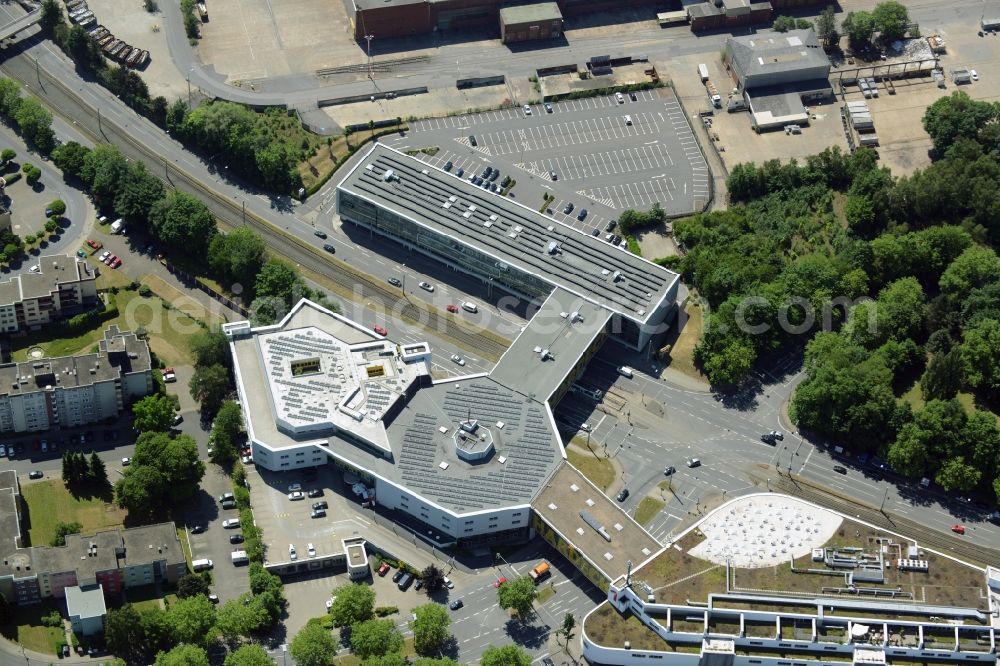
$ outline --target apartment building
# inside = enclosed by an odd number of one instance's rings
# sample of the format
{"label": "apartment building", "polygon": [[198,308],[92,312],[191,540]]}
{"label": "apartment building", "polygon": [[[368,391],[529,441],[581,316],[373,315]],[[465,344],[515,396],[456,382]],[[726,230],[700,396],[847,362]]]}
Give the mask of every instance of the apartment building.
{"label": "apartment building", "polygon": [[0,333],[16,333],[38,329],[62,318],[85,310],[98,302],[96,284],[97,271],[85,261],[69,255],[47,255],[39,258],[37,263],[25,273],[0,282]]}
{"label": "apartment building", "polygon": [[0,433],[44,431],[54,427],[74,427],[117,416],[134,400],[151,393],[154,388],[151,369],[151,359],[148,344],[130,332],[121,332],[117,326],[111,326],[105,332],[97,353],[28,361],[0,366]]}

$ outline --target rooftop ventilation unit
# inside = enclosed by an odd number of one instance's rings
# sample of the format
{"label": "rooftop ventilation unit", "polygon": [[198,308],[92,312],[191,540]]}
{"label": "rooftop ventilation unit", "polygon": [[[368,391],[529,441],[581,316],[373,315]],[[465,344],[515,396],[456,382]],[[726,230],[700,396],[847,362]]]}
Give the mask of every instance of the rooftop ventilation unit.
{"label": "rooftop ventilation unit", "polygon": [[540,360],[545,361],[551,359],[555,359],[549,349],[542,349],[540,352]]}
{"label": "rooftop ventilation unit", "polygon": [[617,282],[621,280],[622,276],[621,271],[616,270],[612,275],[612,278],[613,282]]}
{"label": "rooftop ventilation unit", "polygon": [[583,321],[583,317],[577,310],[570,315],[571,322],[578,323]]}
{"label": "rooftop ventilation unit", "polygon": [[395,175],[393,169],[387,169],[383,175],[383,180],[386,182],[390,182],[394,179]]}
{"label": "rooftop ventilation unit", "polygon": [[550,255],[554,255],[560,252],[560,244],[556,241],[550,241],[547,245],[546,251]]}

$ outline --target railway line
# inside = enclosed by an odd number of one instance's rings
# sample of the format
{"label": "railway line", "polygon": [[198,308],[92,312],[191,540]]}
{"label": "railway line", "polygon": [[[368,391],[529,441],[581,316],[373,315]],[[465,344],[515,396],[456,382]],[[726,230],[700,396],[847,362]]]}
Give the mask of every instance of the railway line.
{"label": "railway line", "polygon": [[[134,138],[124,127],[86,102],[71,87],[44,68],[38,67],[22,53],[7,59],[2,68],[5,73],[20,82],[41,98],[48,100],[52,111],[64,116],[97,143],[107,142],[116,144],[127,158],[141,161],[170,188],[186,191],[203,199],[218,220],[232,228],[245,224],[256,231],[271,250],[312,272],[325,277],[346,291],[365,301],[378,303],[407,321],[449,340],[466,349],[489,357],[498,358],[508,348],[500,340],[468,330],[451,317],[443,315],[434,309],[420,307],[409,301],[401,302],[403,293],[337,259],[321,253],[319,249],[284,233],[273,223],[245,209],[241,203],[218,192],[194,175],[157,154],[153,148]],[[139,123],[150,123],[146,118],[140,118]]]}

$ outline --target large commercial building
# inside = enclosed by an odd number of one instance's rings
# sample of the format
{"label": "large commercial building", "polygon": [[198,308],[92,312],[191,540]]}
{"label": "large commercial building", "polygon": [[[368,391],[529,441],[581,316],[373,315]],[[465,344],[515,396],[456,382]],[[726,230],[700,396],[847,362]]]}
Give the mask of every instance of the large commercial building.
{"label": "large commercial building", "polygon": [[337,185],[337,211],[342,219],[379,233],[494,287],[527,299],[544,300],[557,288],[610,314],[609,335],[630,348],[645,351],[655,335],[664,332],[675,311],[679,275],[505,197],[489,193],[456,176],[377,143]]}
{"label": "large commercial building", "polygon": [[96,271],[85,261],[66,255],[47,255],[39,258],[36,269],[0,282],[0,333],[14,333],[39,329],[69,315],[76,314],[97,304]]}
{"label": "large commercial building", "polygon": [[[433,32],[444,33],[450,31],[479,31],[492,28],[502,30],[500,20],[501,7],[519,3],[512,3],[508,0],[349,0],[348,5],[349,14],[353,8],[352,25],[355,38],[363,45],[367,34],[378,40]],[[623,4],[609,0],[558,0],[557,4],[561,16],[577,16],[596,12],[621,10]],[[633,6],[659,4],[654,0],[632,0],[628,5]]]}
{"label": "large commercial building", "polygon": [[231,344],[238,389],[255,464],[268,470],[289,471],[331,463],[349,472],[374,489],[373,503],[406,514],[439,536],[436,542],[466,544],[524,539],[530,534],[531,503],[565,458],[551,408],[607,337],[611,313],[564,290],[556,289],[491,373],[433,381],[430,374],[430,348],[424,343],[396,344],[339,315],[302,300],[278,325],[254,328],[246,321],[223,325]]}
{"label": "large commercial building", "polygon": [[767,493],[731,500],[610,584],[606,601],[586,616],[581,628],[583,654],[589,663],[623,666],[657,663],[669,666],[908,666],[914,664],[996,664],[1000,623],[1000,568],[972,566],[912,540],[787,496]]}
{"label": "large commercial building", "polygon": [[[0,472],[0,591],[9,602],[21,605],[35,603],[46,598],[65,598],[69,587],[91,589],[99,585],[108,601],[118,601],[124,589],[163,582],[173,584],[187,571],[186,559],[173,522],[133,528],[103,531],[92,535],[67,535],[65,547],[25,547],[25,508],[16,472],[8,470]],[[94,603],[85,602],[86,608],[93,609]],[[93,613],[83,612],[83,616],[92,617]]]}
{"label": "large commercial building", "polygon": [[829,98],[833,92],[829,82],[830,62],[812,29],[789,31],[785,33],[768,33],[729,38],[726,43],[726,64],[751,113],[754,125],[759,130],[776,128],[791,124],[805,125],[809,124],[809,114],[803,104],[808,101]]}
{"label": "large commercial building", "polygon": [[105,331],[97,353],[75,356],[32,360],[0,366],[0,433],[44,431],[57,426],[74,427],[118,416],[133,400],[152,393],[154,389],[148,344],[130,332],[122,332],[114,325]]}

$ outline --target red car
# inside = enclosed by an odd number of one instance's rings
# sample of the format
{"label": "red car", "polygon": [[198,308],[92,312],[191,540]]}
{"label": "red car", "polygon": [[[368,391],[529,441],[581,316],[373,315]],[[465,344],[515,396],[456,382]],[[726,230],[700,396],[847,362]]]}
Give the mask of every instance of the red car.
{"label": "red car", "polygon": [[505,577],[501,577],[497,579],[497,580],[494,584],[494,588],[499,588],[507,582],[507,580]]}
{"label": "red car", "polygon": [[453,304],[450,304],[446,306],[448,311],[453,313],[457,313],[459,310],[458,306]]}
{"label": "red car", "polygon": [[95,250],[100,250],[104,245],[98,241],[93,240],[89,238],[86,242],[88,246],[89,246]]}
{"label": "red car", "polygon": [[121,259],[115,257],[111,263],[111,267],[116,270],[122,263]]}
{"label": "red car", "polygon": [[105,262],[109,267],[116,259],[117,261],[117,256],[113,254],[111,254],[104,260],[104,264]]}
{"label": "red car", "polygon": [[962,525],[953,525],[951,529],[954,532],[960,535],[964,535],[965,533],[965,527]]}
{"label": "red car", "polygon": [[374,327],[374,331],[378,334],[382,336],[386,336],[389,334],[388,333],[387,329],[379,325],[375,325]]}
{"label": "red car", "polygon": [[390,569],[389,563],[383,562],[379,568],[377,572],[380,577],[384,577]]}

